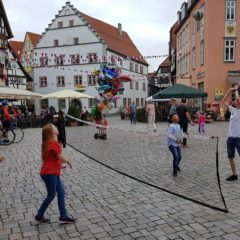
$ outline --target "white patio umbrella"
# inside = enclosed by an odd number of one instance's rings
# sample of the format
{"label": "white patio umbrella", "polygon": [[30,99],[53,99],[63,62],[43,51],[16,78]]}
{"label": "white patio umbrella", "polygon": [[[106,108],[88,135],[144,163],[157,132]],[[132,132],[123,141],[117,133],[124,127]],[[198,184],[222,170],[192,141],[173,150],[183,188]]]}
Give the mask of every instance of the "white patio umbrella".
{"label": "white patio umbrella", "polygon": [[26,100],[24,99],[31,100],[40,99],[44,96],[43,95],[33,92],[26,90],[13,88],[7,87],[0,87],[0,98],[12,99],[15,100]]}
{"label": "white patio umbrella", "polygon": [[68,99],[73,98],[71,99],[78,98],[96,98],[87,94],[82,93],[72,90],[61,90],[63,91],[59,91],[47,94],[43,96],[43,99],[54,98],[70,98]]}

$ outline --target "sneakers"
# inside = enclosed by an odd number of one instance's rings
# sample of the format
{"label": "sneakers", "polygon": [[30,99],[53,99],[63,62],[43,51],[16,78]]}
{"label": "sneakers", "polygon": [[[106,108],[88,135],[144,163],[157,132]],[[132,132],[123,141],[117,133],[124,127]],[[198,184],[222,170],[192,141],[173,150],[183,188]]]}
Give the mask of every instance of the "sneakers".
{"label": "sneakers", "polygon": [[76,219],[68,217],[61,217],[59,218],[60,224],[75,223],[76,221]]}
{"label": "sneakers", "polygon": [[177,172],[173,172],[173,177],[177,177]]}
{"label": "sneakers", "polygon": [[181,173],[181,170],[178,166],[177,171],[180,171]]}
{"label": "sneakers", "polygon": [[35,220],[41,223],[46,223],[50,222],[50,219],[42,217],[35,216]]}
{"label": "sneakers", "polygon": [[226,178],[227,181],[231,181],[238,180],[238,175],[231,175],[230,177]]}

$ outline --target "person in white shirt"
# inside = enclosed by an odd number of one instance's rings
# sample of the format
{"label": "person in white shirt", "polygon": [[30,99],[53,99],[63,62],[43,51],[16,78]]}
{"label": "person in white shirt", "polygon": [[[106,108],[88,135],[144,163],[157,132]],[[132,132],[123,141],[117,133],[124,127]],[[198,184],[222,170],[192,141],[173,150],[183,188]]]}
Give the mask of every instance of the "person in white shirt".
{"label": "person in white shirt", "polygon": [[172,116],[171,114],[171,119],[172,123],[170,125],[169,123],[168,132],[168,146],[170,151],[171,151],[173,158],[173,177],[176,177],[178,171],[181,171],[179,167],[180,162],[182,158],[180,143],[181,143],[182,133],[180,126],[178,123],[179,122],[179,118],[177,114],[175,112]]}
{"label": "person in white shirt", "polygon": [[[230,181],[238,180],[235,157],[235,151],[236,149],[240,157],[240,100],[239,96],[238,87],[236,86],[237,87],[230,88],[222,100],[222,103],[226,105],[231,115],[230,117],[230,121],[229,125],[227,143],[227,152],[232,172],[232,175],[225,180]],[[233,105],[229,105],[228,101],[227,100],[228,96],[235,91],[235,100]]]}

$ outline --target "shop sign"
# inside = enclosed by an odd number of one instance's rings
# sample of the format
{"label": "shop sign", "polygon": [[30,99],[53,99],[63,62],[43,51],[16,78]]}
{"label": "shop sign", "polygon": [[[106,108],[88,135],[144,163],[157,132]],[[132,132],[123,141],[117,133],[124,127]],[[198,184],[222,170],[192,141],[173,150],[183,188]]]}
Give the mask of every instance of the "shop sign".
{"label": "shop sign", "polygon": [[197,79],[200,79],[205,77],[205,72],[199,72],[197,75]]}
{"label": "shop sign", "polygon": [[228,77],[239,77],[240,75],[240,71],[228,71]]}

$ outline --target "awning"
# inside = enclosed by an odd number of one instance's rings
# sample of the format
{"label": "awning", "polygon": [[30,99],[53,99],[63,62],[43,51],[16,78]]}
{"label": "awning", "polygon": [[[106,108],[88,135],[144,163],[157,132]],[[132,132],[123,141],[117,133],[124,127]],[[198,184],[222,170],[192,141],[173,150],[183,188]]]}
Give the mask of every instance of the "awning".
{"label": "awning", "polygon": [[206,92],[202,92],[201,90],[191,87],[181,84],[176,84],[164,90],[157,93],[152,96],[153,100],[155,99],[155,101],[158,99],[178,98],[196,98],[207,97],[208,94]]}
{"label": "awning", "polygon": [[26,90],[13,88],[5,87],[0,87],[0,98],[3,99],[3,98],[8,99],[19,100],[23,100],[25,99],[30,100],[41,99],[43,95],[33,92]]}

